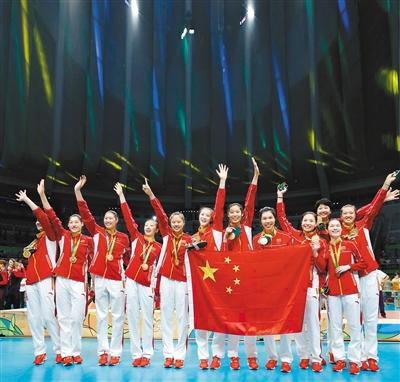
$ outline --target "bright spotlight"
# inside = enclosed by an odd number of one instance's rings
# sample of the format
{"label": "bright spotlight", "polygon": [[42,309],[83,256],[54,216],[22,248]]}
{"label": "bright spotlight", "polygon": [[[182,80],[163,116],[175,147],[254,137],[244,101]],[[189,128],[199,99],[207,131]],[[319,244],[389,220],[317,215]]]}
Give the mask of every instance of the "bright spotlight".
{"label": "bright spotlight", "polygon": [[189,34],[193,35],[195,32],[196,31],[192,28],[190,29],[189,30]]}
{"label": "bright spotlight", "polygon": [[136,0],[131,0],[130,3],[131,12],[133,17],[137,17],[139,14],[139,10],[138,5]]}
{"label": "bright spotlight", "polygon": [[185,27],[181,35],[181,39],[183,40],[188,32],[188,29]]}
{"label": "bright spotlight", "polygon": [[253,19],[254,19],[255,15],[255,11],[252,5],[249,5],[247,9],[247,15],[250,20]]}

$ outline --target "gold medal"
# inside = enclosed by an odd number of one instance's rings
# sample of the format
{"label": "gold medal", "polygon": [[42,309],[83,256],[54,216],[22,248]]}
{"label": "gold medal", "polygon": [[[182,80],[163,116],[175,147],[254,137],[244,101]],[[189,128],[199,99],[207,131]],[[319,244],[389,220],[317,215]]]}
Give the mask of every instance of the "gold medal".
{"label": "gold medal", "polygon": [[70,263],[74,264],[75,262],[76,264],[77,258],[75,256],[71,256],[70,259]]}
{"label": "gold medal", "polygon": [[113,256],[112,254],[107,254],[106,258],[108,261],[112,261],[114,257]]}
{"label": "gold medal", "polygon": [[143,270],[143,271],[147,271],[149,267],[148,264],[143,263],[141,266]]}
{"label": "gold medal", "polygon": [[31,253],[28,249],[24,249],[23,252],[23,257],[28,259],[29,257],[30,259]]}

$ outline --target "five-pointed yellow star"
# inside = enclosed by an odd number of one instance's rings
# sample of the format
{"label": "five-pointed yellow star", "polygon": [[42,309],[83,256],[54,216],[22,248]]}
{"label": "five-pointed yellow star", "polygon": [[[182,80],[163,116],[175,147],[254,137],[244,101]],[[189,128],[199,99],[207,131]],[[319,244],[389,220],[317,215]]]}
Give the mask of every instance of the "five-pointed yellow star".
{"label": "five-pointed yellow star", "polygon": [[240,267],[238,265],[234,265],[233,270],[236,272],[240,271]]}
{"label": "five-pointed yellow star", "polygon": [[201,266],[199,267],[203,272],[203,280],[205,280],[208,278],[212,279],[215,283],[216,281],[214,275],[214,273],[219,269],[217,268],[211,268],[207,259],[206,264],[206,265],[202,267]]}
{"label": "five-pointed yellow star", "polygon": [[239,285],[240,283],[240,279],[236,278],[234,281],[235,285]]}
{"label": "five-pointed yellow star", "polygon": [[225,257],[225,263],[229,264],[231,261],[230,257]]}
{"label": "five-pointed yellow star", "polygon": [[232,288],[231,287],[227,287],[226,290],[227,293],[230,294],[232,293]]}

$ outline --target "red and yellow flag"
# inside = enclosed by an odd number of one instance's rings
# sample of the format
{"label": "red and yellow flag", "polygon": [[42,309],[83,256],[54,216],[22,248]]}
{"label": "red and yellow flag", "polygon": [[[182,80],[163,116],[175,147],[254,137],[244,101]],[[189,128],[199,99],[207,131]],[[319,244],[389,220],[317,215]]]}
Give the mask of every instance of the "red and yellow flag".
{"label": "red and yellow flag", "polygon": [[190,251],[187,258],[188,282],[191,322],[194,328],[230,334],[245,335],[265,335],[301,332],[302,328],[307,289],[310,278],[310,268],[312,264],[312,253],[309,245],[300,245],[257,251],[235,252]]}

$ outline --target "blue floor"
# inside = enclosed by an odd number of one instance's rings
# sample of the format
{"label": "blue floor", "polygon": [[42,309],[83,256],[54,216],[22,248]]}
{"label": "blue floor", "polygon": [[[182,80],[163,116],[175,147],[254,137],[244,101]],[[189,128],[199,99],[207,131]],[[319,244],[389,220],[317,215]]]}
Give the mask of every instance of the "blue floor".
{"label": "blue floor", "polygon": [[[205,381],[209,382],[236,381],[283,381],[287,382],[308,381],[339,382],[343,381],[396,382],[400,381],[399,367],[400,355],[400,343],[379,343],[379,350],[381,371],[377,373],[363,372],[356,376],[350,376],[347,370],[341,373],[332,372],[331,365],[327,365],[321,374],[314,373],[310,370],[300,370],[297,366],[298,358],[295,358],[291,374],[282,374],[278,368],[273,371],[267,371],[264,367],[266,357],[262,343],[258,344],[259,360],[261,368],[257,371],[248,370],[245,360],[243,344],[240,345],[240,352],[242,367],[240,371],[230,371],[227,358],[223,360],[221,369],[203,371],[198,369],[196,346],[194,342],[190,341],[185,367],[181,370],[169,369],[163,369],[162,364],[161,341],[156,341],[155,352],[150,368],[134,368],[130,366],[129,344],[125,342],[122,362],[118,367],[97,367],[96,346],[96,340],[88,339],[83,339],[83,350],[84,364],[72,366],[68,368],[54,364],[54,355],[48,351],[48,359],[43,366],[32,366],[32,343],[30,338],[15,338],[5,337],[0,339],[0,382],[29,381],[55,381],[59,382],[70,381],[142,381]],[[48,350],[51,346],[48,341]]]}

